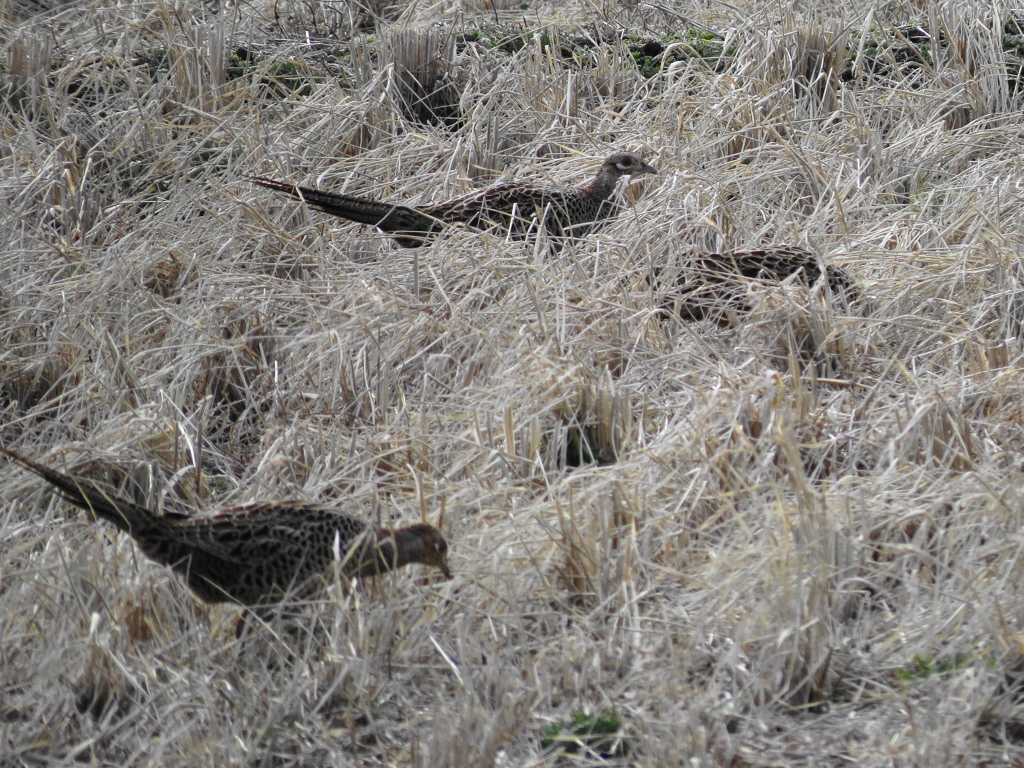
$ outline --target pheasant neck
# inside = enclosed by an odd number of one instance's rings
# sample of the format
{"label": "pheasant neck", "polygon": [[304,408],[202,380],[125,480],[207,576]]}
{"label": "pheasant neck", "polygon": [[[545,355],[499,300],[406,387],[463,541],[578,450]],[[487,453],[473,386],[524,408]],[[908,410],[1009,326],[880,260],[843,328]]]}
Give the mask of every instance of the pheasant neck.
{"label": "pheasant neck", "polygon": [[[401,528],[389,533],[386,539],[382,544],[381,549],[386,552],[388,558],[387,563],[394,563],[394,568],[400,568],[411,563],[421,561],[416,555],[416,551],[421,548],[420,536],[407,528]],[[384,544],[388,545],[385,551]]]}
{"label": "pheasant neck", "polygon": [[378,545],[379,555],[378,559],[380,572],[385,572],[399,568],[407,564],[408,559],[402,557],[403,553],[403,548],[399,546],[396,554],[396,539],[393,533],[389,532],[381,538]]}
{"label": "pheasant neck", "polygon": [[359,566],[355,575],[362,577],[377,575],[400,568],[412,562],[410,555],[409,534],[404,530],[384,530],[379,532],[377,540],[367,547],[359,561]]}
{"label": "pheasant neck", "polygon": [[587,184],[581,187],[581,191],[590,197],[600,200],[605,200],[610,197],[614,191],[616,186],[617,178],[611,174],[605,171],[601,171]]}

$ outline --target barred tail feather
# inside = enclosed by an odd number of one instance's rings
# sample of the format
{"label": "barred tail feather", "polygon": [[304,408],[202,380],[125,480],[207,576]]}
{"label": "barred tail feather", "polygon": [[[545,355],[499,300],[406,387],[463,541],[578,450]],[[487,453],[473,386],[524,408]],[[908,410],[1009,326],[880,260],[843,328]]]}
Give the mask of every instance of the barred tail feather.
{"label": "barred tail feather", "polygon": [[130,502],[109,495],[89,481],[80,481],[46,466],[29,459],[14,451],[0,447],[0,453],[7,455],[53,485],[64,499],[84,509],[113,524],[120,530],[135,536],[141,531],[151,528],[157,518],[147,509]]}
{"label": "barred tail feather", "polygon": [[315,189],[278,181],[264,177],[247,177],[252,183],[290,196],[326,213],[359,223],[375,226],[388,233],[423,235],[430,233],[438,222],[435,218],[406,206],[367,200],[344,195],[324,192]]}

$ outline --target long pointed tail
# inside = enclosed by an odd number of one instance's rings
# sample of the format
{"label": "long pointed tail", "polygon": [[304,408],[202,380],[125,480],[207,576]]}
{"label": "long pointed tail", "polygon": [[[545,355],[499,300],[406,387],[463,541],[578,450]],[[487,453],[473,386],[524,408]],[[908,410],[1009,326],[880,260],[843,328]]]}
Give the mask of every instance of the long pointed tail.
{"label": "long pointed tail", "polygon": [[326,213],[349,220],[378,227],[386,232],[404,235],[428,235],[437,228],[438,222],[432,217],[407,206],[372,201],[354,197],[326,192],[264,177],[248,176],[249,181],[260,186],[288,195]]}
{"label": "long pointed tail", "polygon": [[125,500],[111,496],[89,481],[76,479],[25,457],[14,451],[0,447],[0,453],[7,455],[47,481],[55,487],[63,498],[113,524],[119,529],[135,537],[153,527],[158,519],[150,510]]}

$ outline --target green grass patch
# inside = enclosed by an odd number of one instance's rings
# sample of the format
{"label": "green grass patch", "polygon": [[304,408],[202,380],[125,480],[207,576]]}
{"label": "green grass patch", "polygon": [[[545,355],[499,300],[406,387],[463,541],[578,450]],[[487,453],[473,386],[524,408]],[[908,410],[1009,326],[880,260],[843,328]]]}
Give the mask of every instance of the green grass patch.
{"label": "green grass patch", "polygon": [[554,724],[545,728],[541,744],[544,749],[558,748],[569,754],[578,754],[581,750],[594,753],[603,758],[624,757],[630,753],[629,743],[622,735],[623,720],[614,708],[607,708],[598,713],[593,713],[583,710],[575,712],[569,721]]}

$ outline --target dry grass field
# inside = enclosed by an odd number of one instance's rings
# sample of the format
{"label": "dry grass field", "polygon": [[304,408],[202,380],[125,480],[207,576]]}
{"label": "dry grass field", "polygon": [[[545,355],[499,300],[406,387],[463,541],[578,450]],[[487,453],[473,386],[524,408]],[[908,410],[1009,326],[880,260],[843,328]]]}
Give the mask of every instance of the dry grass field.
{"label": "dry grass field", "polygon": [[[320,500],[386,526],[423,520],[441,527],[451,546],[452,582],[418,565],[361,585],[334,582],[304,622],[273,621],[236,641],[237,607],[200,604],[175,573],[146,559],[128,538],[58,499],[41,480],[6,460],[0,478],[0,764],[7,766],[987,766],[1024,764],[1024,100],[1023,37],[1008,6],[966,2],[669,4],[586,0],[580,5],[481,0],[392,6],[381,0],[269,1],[226,7],[190,0],[101,0],[69,4],[0,0],[0,443],[163,510],[190,511],[260,499]],[[617,149],[639,151],[661,173],[635,179],[624,192],[632,206],[599,232],[564,248],[456,227],[424,249],[402,249],[376,230],[319,213],[244,180],[257,174],[410,205],[437,202],[503,178],[582,184]],[[773,244],[800,245],[849,271],[867,298],[849,306],[796,282],[745,284],[750,313],[687,323],[661,313],[667,280],[699,252]]]}

